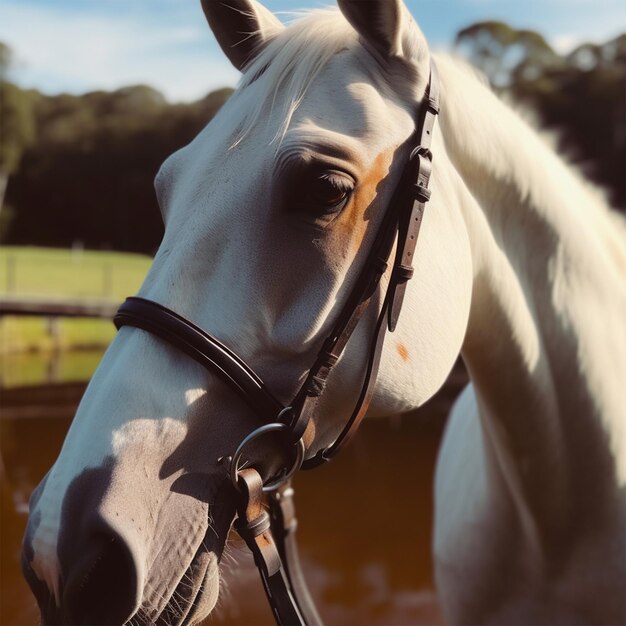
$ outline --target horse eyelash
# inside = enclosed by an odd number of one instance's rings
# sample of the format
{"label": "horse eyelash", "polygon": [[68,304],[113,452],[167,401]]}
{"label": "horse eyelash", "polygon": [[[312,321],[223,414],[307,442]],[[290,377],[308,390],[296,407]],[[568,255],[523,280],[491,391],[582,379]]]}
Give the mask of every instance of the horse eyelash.
{"label": "horse eyelash", "polygon": [[327,181],[331,183],[340,190],[346,192],[350,192],[354,190],[354,183],[346,177],[335,172],[324,172],[317,178]]}

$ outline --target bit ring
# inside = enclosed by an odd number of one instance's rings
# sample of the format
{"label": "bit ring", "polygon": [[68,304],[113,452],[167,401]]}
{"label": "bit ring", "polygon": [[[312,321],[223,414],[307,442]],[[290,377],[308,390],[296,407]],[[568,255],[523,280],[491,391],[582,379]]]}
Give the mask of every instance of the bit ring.
{"label": "bit ring", "polygon": [[[290,430],[289,426],[284,423],[276,422],[261,426],[246,436],[241,442],[234,453],[230,462],[229,475],[231,481],[234,487],[239,491],[238,480],[239,469],[238,465],[246,446],[254,440],[268,433],[275,432],[285,432]],[[294,461],[290,468],[263,486],[263,491],[268,492],[273,491],[278,487],[289,479],[301,467],[305,453],[305,448],[303,440],[299,439],[294,445],[296,449]]]}

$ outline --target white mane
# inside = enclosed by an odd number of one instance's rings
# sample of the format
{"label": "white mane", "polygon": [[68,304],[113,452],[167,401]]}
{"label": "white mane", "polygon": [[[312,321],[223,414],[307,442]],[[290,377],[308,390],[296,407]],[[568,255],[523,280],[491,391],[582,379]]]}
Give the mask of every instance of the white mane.
{"label": "white mane", "polygon": [[[602,192],[581,178],[519,114],[499,101],[456,62],[439,57],[444,104],[440,135],[450,167],[446,172],[439,151],[436,157],[446,186],[453,186],[460,176],[469,195],[450,199],[460,205],[471,239],[474,270],[473,309],[462,353],[473,381],[452,413],[438,464],[435,546],[439,586],[450,621],[508,623],[523,614],[528,623],[540,623],[549,614],[551,623],[603,623],[624,615],[624,602],[612,593],[584,597],[581,571],[592,572],[615,590],[625,582],[623,514],[603,518],[602,507],[619,507],[626,481],[626,414],[622,395],[626,362],[626,240],[620,219],[609,209]],[[509,580],[526,575],[519,599],[512,590],[484,593],[482,604],[476,600],[482,583],[467,584],[478,571],[486,583],[489,571]],[[563,589],[576,589],[569,599],[559,595]],[[592,553],[584,553],[586,543],[595,542]],[[533,596],[532,586],[547,591]],[[558,547],[567,534],[567,549]]]}
{"label": "white mane", "polygon": [[[491,115],[499,115],[501,111],[511,115],[504,121],[509,122],[516,120],[508,131],[513,131],[521,139],[525,141],[527,135],[538,138],[554,157],[559,151],[558,147],[559,131],[547,130],[543,128],[535,110],[528,106],[521,103],[506,94],[493,94],[492,103],[499,101],[506,106],[495,109],[490,106],[490,113],[480,118],[474,118],[474,124],[489,124],[493,122]],[[489,92],[493,93],[486,77],[482,72],[473,66],[465,59],[449,53],[441,53],[436,55],[437,63],[443,68],[449,68],[453,70],[453,77],[458,78],[460,72],[463,77],[463,90],[473,88],[472,82],[477,82]],[[616,216],[623,222],[623,217],[615,211],[611,211],[603,189],[589,182],[576,165],[571,163],[559,153],[558,160],[562,168],[567,169],[585,189],[592,199],[594,206],[599,207],[601,211],[609,211],[612,216]],[[502,153],[492,148],[483,157],[493,161],[495,167],[497,162],[501,159]],[[483,133],[488,128],[482,127],[480,134],[487,140],[493,137],[494,133]],[[530,173],[525,166],[514,170],[524,176]],[[463,107],[463,102],[455,101],[455,108]],[[476,148],[485,149],[485,143]],[[472,96],[479,92],[472,91]]]}

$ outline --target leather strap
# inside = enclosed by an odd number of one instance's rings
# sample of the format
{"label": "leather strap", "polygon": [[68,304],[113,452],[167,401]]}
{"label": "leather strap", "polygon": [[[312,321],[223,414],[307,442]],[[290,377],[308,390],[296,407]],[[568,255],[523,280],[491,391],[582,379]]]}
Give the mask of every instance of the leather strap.
{"label": "leather strap", "polygon": [[263,505],[263,482],[259,473],[253,467],[239,471],[239,485],[241,495],[237,519],[235,523],[235,528],[253,554],[254,560],[261,577],[264,589],[278,626],[305,626],[306,623],[291,592],[289,583],[277,548],[270,530],[270,517]]}
{"label": "leather strap", "polygon": [[286,578],[292,595],[295,600],[307,626],[322,626],[322,622],[311,596],[302,571],[296,539],[297,521],[295,512],[294,493],[291,483],[287,482],[278,489],[269,494],[269,510],[271,521],[271,530],[286,573]]}
{"label": "leather strap", "polygon": [[388,297],[378,318],[372,344],[370,348],[367,366],[360,393],[352,413],[338,437],[329,447],[321,449],[312,457],[305,460],[302,465],[303,470],[313,469],[335,457],[338,453],[353,437],[366,414],[373,396],[376,381],[386,333],[386,319],[388,308]]}
{"label": "leather strap", "polygon": [[251,368],[231,350],[216,339],[188,320],[171,310],[153,301],[137,297],[129,297],[119,308],[114,318],[114,323],[119,330],[123,326],[131,326],[148,331],[181,350],[205,368],[216,374],[238,394],[252,409],[266,421],[273,421],[283,408],[279,400],[274,396]]}
{"label": "leather strap", "polygon": [[[430,197],[428,186],[432,169],[432,154],[430,150],[434,126],[439,109],[439,81],[436,67],[433,61],[425,105],[421,110],[421,118],[415,134],[417,146],[412,152],[385,219],[372,248],[364,269],[333,329],[292,405],[296,413],[291,425],[293,440],[303,435],[316,412],[318,403],[332,369],[337,362],[362,316],[370,304],[386,268],[391,249],[397,237],[396,255],[392,272],[372,343],[362,388],[352,414],[335,442],[304,462],[301,469],[311,469],[334,457],[352,437],[366,413],[372,398],[387,327],[391,333],[395,330],[404,299],[406,284],[413,274],[413,258],[425,206]],[[388,318],[387,325],[382,323],[386,314]]]}
{"label": "leather strap", "polygon": [[440,97],[438,71],[436,65],[432,62],[430,79],[426,105],[423,109],[423,116],[419,139],[419,144],[414,150],[411,156],[411,160],[416,160],[416,180],[409,185],[409,196],[412,201],[412,206],[410,211],[406,213],[400,227],[401,231],[399,239],[401,250],[399,261],[395,265],[391,279],[392,301],[389,313],[388,329],[391,333],[395,330],[404,299],[407,283],[413,276],[413,266],[414,254],[420,230],[425,207],[430,198],[429,182],[432,171],[432,153],[430,149],[432,142],[432,136],[439,109],[439,101]]}

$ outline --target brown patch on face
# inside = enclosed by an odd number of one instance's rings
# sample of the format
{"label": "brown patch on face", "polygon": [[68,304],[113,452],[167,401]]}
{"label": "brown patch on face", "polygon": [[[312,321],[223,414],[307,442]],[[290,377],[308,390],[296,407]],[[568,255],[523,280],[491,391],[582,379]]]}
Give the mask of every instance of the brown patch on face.
{"label": "brown patch on face", "polygon": [[313,443],[315,439],[316,433],[316,429],[317,431],[315,420],[311,420],[307,426],[303,435],[303,440],[306,448],[308,449]]}
{"label": "brown patch on face", "polygon": [[401,343],[397,343],[396,345],[396,349],[399,355],[404,362],[408,362],[409,358],[409,354],[408,350],[405,345]]}
{"label": "brown patch on face", "polygon": [[369,218],[366,214],[368,208],[374,200],[377,194],[379,185],[389,172],[395,148],[379,153],[365,175],[359,182],[353,198],[341,217],[339,223],[344,236],[350,237],[351,247],[358,249],[364,237]]}

